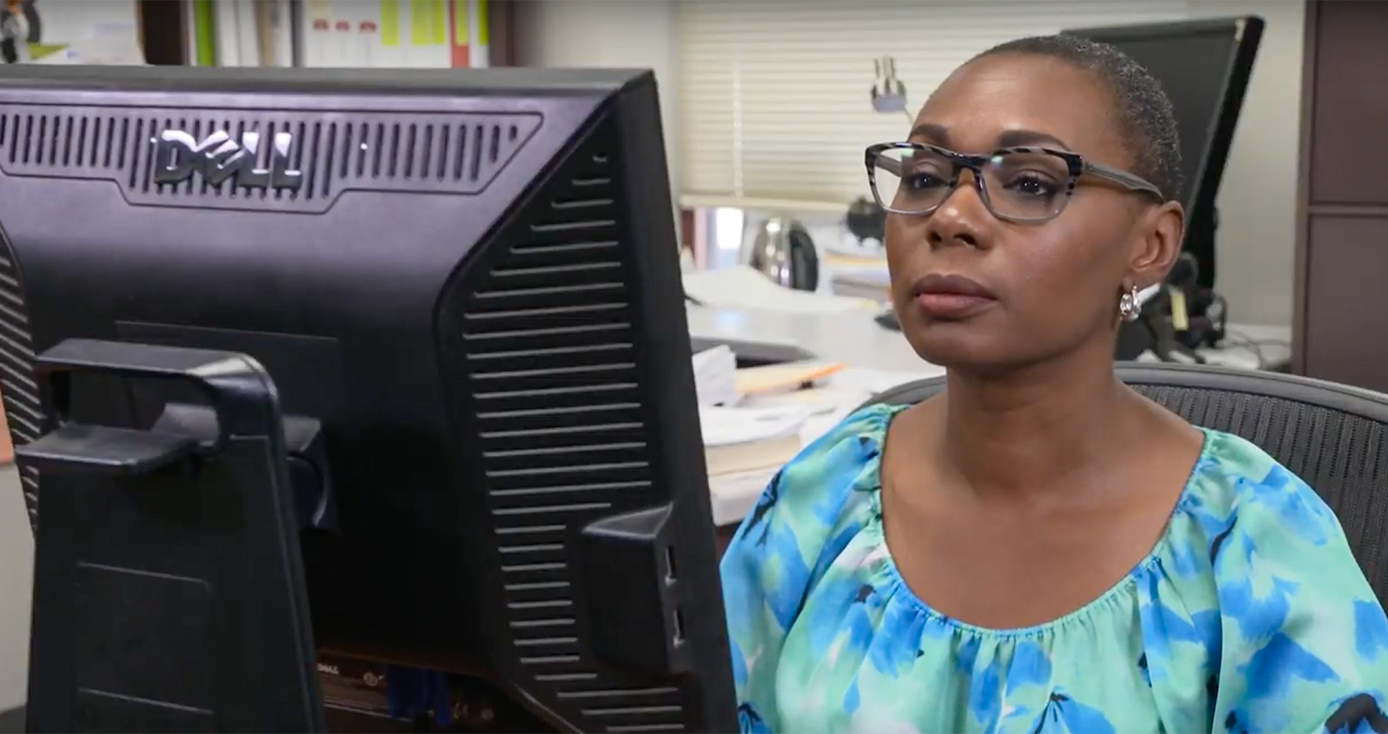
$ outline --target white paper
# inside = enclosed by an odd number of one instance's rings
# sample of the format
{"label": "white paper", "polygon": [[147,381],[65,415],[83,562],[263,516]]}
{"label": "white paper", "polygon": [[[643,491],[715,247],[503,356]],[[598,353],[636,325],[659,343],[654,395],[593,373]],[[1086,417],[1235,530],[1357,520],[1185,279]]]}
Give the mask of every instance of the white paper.
{"label": "white paper", "polygon": [[800,406],[791,406],[759,408],[700,406],[699,411],[704,446],[719,446],[754,442],[798,434],[810,411]]}
{"label": "white paper", "polygon": [[695,354],[692,359],[697,401],[700,406],[734,405],[741,399],[736,386],[736,355],[727,345],[720,345]]}

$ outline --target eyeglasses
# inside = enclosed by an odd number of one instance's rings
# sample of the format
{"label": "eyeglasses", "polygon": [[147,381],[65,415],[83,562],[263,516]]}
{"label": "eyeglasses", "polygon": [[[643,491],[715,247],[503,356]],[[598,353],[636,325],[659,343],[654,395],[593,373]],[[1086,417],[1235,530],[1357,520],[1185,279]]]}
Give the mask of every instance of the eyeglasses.
{"label": "eyeglasses", "polygon": [[963,154],[936,146],[907,142],[874,144],[865,150],[865,160],[869,182],[877,202],[888,212],[911,215],[929,215],[945,202],[958,184],[963,169],[974,172],[974,186],[985,207],[997,218],[1014,223],[1041,223],[1057,217],[1068,203],[1080,177],[1086,175],[1105,180],[1128,190],[1166,199],[1158,187],[1132,174],[1088,161],[1077,153],[1038,147],[1012,147],[981,155]]}

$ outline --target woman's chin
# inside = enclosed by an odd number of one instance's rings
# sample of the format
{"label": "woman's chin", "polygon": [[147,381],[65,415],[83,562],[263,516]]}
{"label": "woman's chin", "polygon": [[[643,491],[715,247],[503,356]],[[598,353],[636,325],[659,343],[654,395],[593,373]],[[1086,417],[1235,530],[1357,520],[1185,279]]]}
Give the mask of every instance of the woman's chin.
{"label": "woman's chin", "polygon": [[968,331],[934,327],[925,327],[906,334],[908,341],[921,359],[932,364],[950,369],[986,368],[1000,361],[995,349],[990,348],[986,335],[962,333]]}
{"label": "woman's chin", "polygon": [[1038,354],[1019,352],[1018,347],[1026,340],[1015,338],[1008,338],[991,329],[965,329],[931,326],[904,332],[916,353],[926,362],[958,373],[985,375],[1010,371],[1038,361]]}

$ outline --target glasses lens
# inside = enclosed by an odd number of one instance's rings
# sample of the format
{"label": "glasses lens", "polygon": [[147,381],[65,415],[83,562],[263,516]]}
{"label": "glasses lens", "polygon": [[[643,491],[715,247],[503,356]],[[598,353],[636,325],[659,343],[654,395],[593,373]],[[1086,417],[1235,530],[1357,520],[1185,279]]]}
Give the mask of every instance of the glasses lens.
{"label": "glasses lens", "polygon": [[952,162],[944,156],[930,151],[902,148],[884,150],[877,155],[875,162],[875,184],[874,193],[880,205],[891,211],[902,213],[926,213],[939,206],[948,196],[953,184],[954,175]]}
{"label": "glasses lens", "polygon": [[1055,216],[1065,204],[1070,182],[1070,173],[1066,161],[1058,156],[1044,153],[1008,152],[991,156],[983,168],[983,181],[993,213],[998,216],[1022,220],[1041,220]]}

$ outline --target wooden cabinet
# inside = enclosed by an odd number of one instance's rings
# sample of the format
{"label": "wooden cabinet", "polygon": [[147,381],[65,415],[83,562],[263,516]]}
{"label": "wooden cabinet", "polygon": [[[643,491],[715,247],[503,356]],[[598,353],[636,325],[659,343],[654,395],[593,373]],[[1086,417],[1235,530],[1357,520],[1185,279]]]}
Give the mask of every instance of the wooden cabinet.
{"label": "wooden cabinet", "polygon": [[1388,205],[1388,114],[1388,4],[1377,2],[1313,2],[1308,3],[1308,35],[1314,28],[1314,36],[1308,38],[1305,56],[1311,93],[1309,114],[1304,115],[1303,125],[1309,124],[1311,133],[1310,180],[1310,200],[1311,204]]}
{"label": "wooden cabinet", "polygon": [[1294,314],[1294,367],[1298,373],[1388,392],[1388,277],[1388,39],[1388,2],[1342,2],[1334,0],[1307,0],[1304,86]]}

